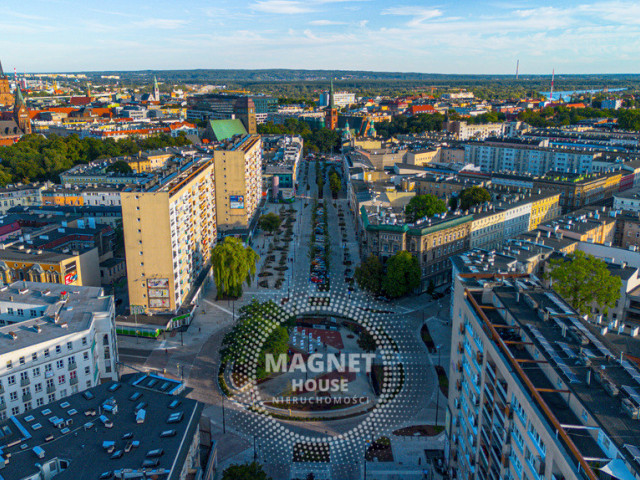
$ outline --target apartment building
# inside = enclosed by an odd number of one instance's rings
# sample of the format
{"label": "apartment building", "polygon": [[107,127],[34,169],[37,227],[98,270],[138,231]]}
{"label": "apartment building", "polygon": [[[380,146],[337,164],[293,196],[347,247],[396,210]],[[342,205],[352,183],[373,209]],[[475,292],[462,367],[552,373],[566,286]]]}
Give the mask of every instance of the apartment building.
{"label": "apartment building", "polygon": [[389,208],[382,209],[376,206],[361,206],[359,235],[363,257],[374,255],[385,261],[394,254],[402,250],[407,250],[418,259],[422,273],[420,290],[425,291],[432,282],[436,287],[451,282],[451,266],[450,257],[468,250],[471,224],[473,219],[472,215],[450,215],[445,214],[414,224],[405,224],[401,210]]}
{"label": "apartment building", "polygon": [[10,185],[0,189],[0,214],[3,215],[7,213],[10,208],[21,206],[29,206],[40,205],[42,202],[42,191],[46,188],[46,184],[33,184],[23,185],[20,184],[16,185]]}
{"label": "apartment building", "polygon": [[519,174],[543,175],[550,171],[583,174],[592,172],[592,165],[603,153],[580,149],[560,148],[550,147],[548,141],[506,139],[508,140],[491,139],[484,142],[471,142],[464,145],[466,163],[471,163],[481,168],[482,172],[513,172]]}
{"label": "apartment building", "polygon": [[445,121],[443,124],[443,130],[453,134],[456,139],[462,141],[473,139],[479,140],[483,140],[489,137],[497,137],[502,136],[505,132],[505,127],[508,125],[504,123],[470,124],[465,121]]}
{"label": "apartment building", "polygon": [[562,236],[564,238],[587,242],[598,243],[613,243],[615,236],[616,218],[613,214],[614,212],[603,207],[587,207],[583,209],[577,210],[549,222],[542,223],[538,226],[538,230]]}
{"label": "apartment building", "polygon": [[535,228],[543,220],[551,220],[560,215],[559,200],[559,194],[543,193],[532,195],[511,194],[502,192],[500,196],[501,200],[471,208],[474,219],[471,226],[471,235],[470,244],[471,248],[492,249],[500,248],[505,240]]}
{"label": "apartment building", "polygon": [[613,205],[613,209],[639,213],[640,213],[640,187],[620,192],[618,192],[613,194],[614,201]]}
{"label": "apartment building", "polygon": [[149,313],[175,312],[182,304],[201,273],[207,266],[210,260],[210,252],[215,244],[217,236],[216,219],[216,187],[214,177],[214,164],[212,158],[199,158],[183,164],[178,171],[160,180],[153,188],[146,190],[129,189],[122,192],[122,208],[129,297],[131,308]]}
{"label": "apartment building", "polygon": [[454,280],[452,318],[453,322],[447,430],[450,436],[450,461],[457,478],[491,480],[505,479],[592,480],[603,478],[631,479],[640,475],[640,369],[625,357],[639,347],[636,340],[610,334],[602,335],[601,330],[586,322],[552,291],[541,286],[536,277],[526,275],[485,273],[459,274]]}
{"label": "apartment building", "polygon": [[118,357],[115,329],[115,310],[113,297],[105,295],[101,288],[29,282],[21,281],[0,288],[0,421],[21,414],[110,380],[118,379],[117,367]]}
{"label": "apartment building", "polygon": [[246,235],[250,234],[252,224],[256,221],[259,204],[262,198],[262,141],[260,135],[244,135],[235,137],[217,146],[213,151],[215,171],[216,211],[218,232],[222,234],[236,232]]}
{"label": "apartment building", "polygon": [[206,438],[201,439],[199,426],[203,405],[192,399],[175,396],[181,382],[157,376],[140,374],[131,384],[111,381],[0,422],[3,434],[0,440],[0,473],[6,480],[97,479],[140,479],[151,478],[171,480],[184,480],[206,478],[200,465],[201,442],[206,443]]}
{"label": "apartment building", "polygon": [[591,174],[585,175],[564,173],[560,174],[553,172],[533,179],[533,189],[548,190],[561,193],[560,204],[563,214],[583,207],[610,199],[618,191],[622,175],[620,172],[614,172],[599,174]]}
{"label": "apartment building", "polygon": [[616,214],[616,228],[614,238],[614,244],[617,246],[635,251],[640,250],[640,214],[625,212]]}
{"label": "apartment building", "polygon": [[485,187],[489,185],[490,181],[479,179],[458,176],[453,174],[446,175],[442,174],[428,174],[424,176],[407,179],[408,182],[413,182],[416,193],[420,195],[429,194],[434,195],[439,198],[448,198],[452,196],[457,196],[461,191],[475,186],[480,187]]}

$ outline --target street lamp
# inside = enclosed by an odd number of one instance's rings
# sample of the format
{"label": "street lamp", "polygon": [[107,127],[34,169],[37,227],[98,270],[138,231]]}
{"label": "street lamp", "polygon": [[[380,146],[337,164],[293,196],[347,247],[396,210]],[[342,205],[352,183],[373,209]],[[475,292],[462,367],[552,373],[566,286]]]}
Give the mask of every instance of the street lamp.
{"label": "street lamp", "polygon": [[[437,370],[436,369],[437,376],[438,378],[436,396],[436,417],[435,421],[436,425],[435,426],[437,427],[439,423],[438,416],[439,418],[439,407],[440,387],[439,374]],[[441,350],[443,346],[444,345],[440,344],[436,346],[436,350],[438,351],[438,367],[440,367],[440,360]]]}
{"label": "street lamp", "polygon": [[222,415],[223,429],[223,433],[226,433],[225,413],[225,398],[223,393],[222,400]]}

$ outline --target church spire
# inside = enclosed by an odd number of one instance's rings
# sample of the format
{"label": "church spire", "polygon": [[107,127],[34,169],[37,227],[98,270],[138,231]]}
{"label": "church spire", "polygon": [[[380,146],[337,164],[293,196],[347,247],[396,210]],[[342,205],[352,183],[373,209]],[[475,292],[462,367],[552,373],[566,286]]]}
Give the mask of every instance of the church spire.
{"label": "church spire", "polygon": [[0,78],[3,78],[5,75],[3,70],[1,60],[0,62]]}
{"label": "church spire", "polygon": [[334,95],[333,80],[332,78],[330,82],[329,99],[329,107],[330,109],[334,109],[335,108]]}
{"label": "church spire", "polygon": [[17,108],[21,106],[25,106],[25,101],[20,88],[19,84],[16,84],[15,97],[15,102],[14,106]]}
{"label": "church spire", "polygon": [[160,99],[160,97],[159,88],[156,76],[154,74],[153,85],[153,96],[155,101],[159,101]]}

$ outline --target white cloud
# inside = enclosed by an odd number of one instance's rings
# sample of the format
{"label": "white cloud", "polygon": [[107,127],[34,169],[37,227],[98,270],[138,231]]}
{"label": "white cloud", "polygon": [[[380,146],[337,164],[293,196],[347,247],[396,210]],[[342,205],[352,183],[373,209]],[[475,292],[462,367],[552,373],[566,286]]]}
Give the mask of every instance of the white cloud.
{"label": "white cloud", "polygon": [[249,6],[254,10],[266,13],[271,13],[283,15],[288,14],[298,14],[309,13],[313,11],[313,9],[309,7],[307,3],[295,0],[259,0]]}
{"label": "white cloud", "polygon": [[152,18],[142,20],[140,21],[134,22],[134,25],[143,28],[166,29],[176,29],[180,28],[184,26],[188,23],[186,20],[172,19]]}
{"label": "white cloud", "polygon": [[310,25],[319,26],[329,26],[342,25],[346,25],[346,22],[335,21],[329,20],[319,19],[321,20],[314,20],[309,22]]}
{"label": "white cloud", "polygon": [[428,9],[421,7],[405,6],[389,7],[382,11],[382,15],[409,16],[413,18],[406,24],[409,26],[419,26],[425,21],[439,17],[442,17],[443,13],[440,9]]}

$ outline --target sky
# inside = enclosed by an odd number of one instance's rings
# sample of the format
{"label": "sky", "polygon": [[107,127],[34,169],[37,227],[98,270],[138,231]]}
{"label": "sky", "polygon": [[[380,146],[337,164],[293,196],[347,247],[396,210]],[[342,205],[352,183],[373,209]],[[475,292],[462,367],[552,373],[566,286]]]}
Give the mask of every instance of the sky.
{"label": "sky", "polygon": [[640,1],[615,1],[563,0],[551,1],[503,0],[490,1],[478,0],[433,1],[416,0],[175,0],[24,0],[20,2],[0,1],[0,58],[5,70],[22,72],[218,68],[268,68],[331,69],[472,74],[514,74],[518,58],[521,74],[549,74],[555,68],[556,73],[640,73]]}

